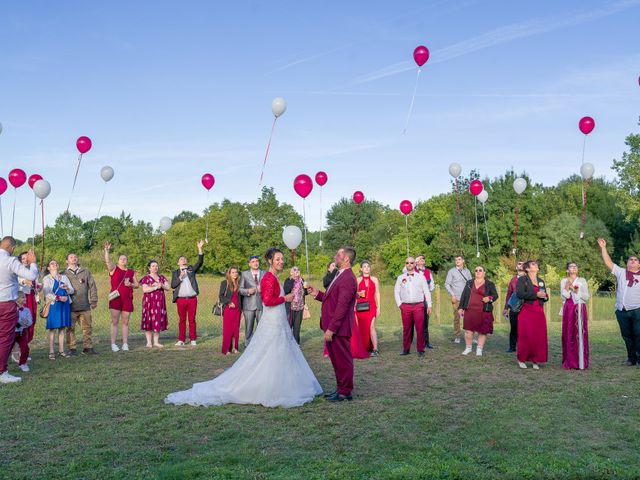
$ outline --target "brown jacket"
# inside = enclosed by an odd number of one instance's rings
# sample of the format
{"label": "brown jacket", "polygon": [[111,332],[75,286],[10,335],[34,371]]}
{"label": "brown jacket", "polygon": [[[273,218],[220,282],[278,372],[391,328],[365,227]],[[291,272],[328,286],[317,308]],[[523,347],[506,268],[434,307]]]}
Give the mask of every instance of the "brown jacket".
{"label": "brown jacket", "polygon": [[98,299],[97,289],[95,281],[90,271],[80,266],[79,265],[75,272],[68,268],[64,271],[76,293],[72,296],[71,311],[77,312],[90,310],[91,307],[95,307],[97,305]]}

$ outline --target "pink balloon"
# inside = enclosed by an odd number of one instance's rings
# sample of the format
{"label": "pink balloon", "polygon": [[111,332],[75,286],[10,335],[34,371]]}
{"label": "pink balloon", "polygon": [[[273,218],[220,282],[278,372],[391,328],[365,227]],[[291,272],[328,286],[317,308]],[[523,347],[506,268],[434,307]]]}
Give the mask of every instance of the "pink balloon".
{"label": "pink balloon", "polygon": [[421,45],[415,48],[413,55],[414,60],[419,67],[421,67],[428,61],[429,57],[429,51],[427,47]]}
{"label": "pink balloon", "polygon": [[4,194],[6,192],[7,188],[8,187],[7,182],[4,178],[0,177],[0,195]]}
{"label": "pink balloon", "polygon": [[26,182],[27,178],[26,173],[22,170],[17,168],[10,171],[8,178],[9,178],[9,182],[14,188],[18,188],[22,186]]}
{"label": "pink balloon", "polygon": [[304,174],[300,174],[295,178],[293,183],[294,189],[298,195],[302,197],[303,199],[307,197],[311,192],[313,188],[313,181],[308,175]]}
{"label": "pink balloon", "polygon": [[586,116],[579,120],[579,128],[582,133],[586,135],[590,134],[593,130],[595,127],[595,122],[593,118],[588,116]]}
{"label": "pink balloon", "polygon": [[323,186],[327,183],[328,179],[328,177],[326,173],[322,171],[320,171],[316,173],[315,178],[316,182],[319,186]]}
{"label": "pink balloon", "polygon": [[76,145],[78,150],[81,154],[87,153],[92,147],[92,142],[90,138],[85,136],[82,136],[77,139]]}
{"label": "pink balloon", "polygon": [[482,182],[476,179],[471,182],[469,186],[469,190],[472,195],[477,196],[484,190]]}
{"label": "pink balloon", "polygon": [[205,173],[201,178],[201,182],[205,189],[209,190],[213,187],[215,183],[215,179],[213,175],[209,173]]}
{"label": "pink balloon", "polygon": [[353,199],[356,204],[359,204],[363,202],[365,197],[363,193],[360,191],[356,191],[353,195]]}
{"label": "pink balloon", "polygon": [[401,212],[405,215],[407,215],[411,213],[413,209],[413,207],[412,203],[408,200],[403,200],[400,204],[399,208]]}
{"label": "pink balloon", "polygon": [[33,189],[33,185],[38,181],[44,179],[38,174],[33,174],[29,177],[28,182],[28,184],[31,189]]}

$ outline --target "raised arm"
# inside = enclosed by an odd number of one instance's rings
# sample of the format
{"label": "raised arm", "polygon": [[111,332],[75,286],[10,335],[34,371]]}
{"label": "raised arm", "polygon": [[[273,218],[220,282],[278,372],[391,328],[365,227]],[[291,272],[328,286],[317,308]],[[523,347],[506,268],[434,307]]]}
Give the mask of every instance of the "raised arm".
{"label": "raised arm", "polygon": [[197,263],[193,266],[193,274],[197,273],[202,266],[203,264],[204,254],[203,250],[204,242],[205,241],[201,240],[197,242],[198,254],[198,259]]}
{"label": "raised arm", "polygon": [[104,245],[104,257],[105,263],[110,274],[115,270],[115,266],[112,263],[110,259],[110,252],[111,246],[110,242],[106,241]]}
{"label": "raised arm", "polygon": [[599,238],[597,241],[599,246],[600,246],[602,258],[605,264],[610,272],[612,271],[614,267],[614,263],[612,261],[610,256],[607,251],[606,246],[607,246],[606,242],[603,238]]}

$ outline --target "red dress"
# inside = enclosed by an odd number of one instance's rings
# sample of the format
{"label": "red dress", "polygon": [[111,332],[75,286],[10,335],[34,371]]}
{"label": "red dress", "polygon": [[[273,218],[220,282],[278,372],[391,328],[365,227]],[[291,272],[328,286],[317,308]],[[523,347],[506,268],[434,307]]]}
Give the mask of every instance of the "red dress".
{"label": "red dress", "polygon": [[[25,305],[31,313],[33,322],[31,326],[27,330],[27,341],[30,342],[33,340],[36,322],[37,316],[37,301],[36,288],[32,288],[29,294],[25,294]],[[38,285],[36,281],[34,281],[34,285]]]}
{"label": "red dress", "polygon": [[371,340],[371,326],[374,319],[377,315],[376,292],[376,286],[370,276],[363,277],[358,286],[358,291],[365,291],[365,297],[357,297],[357,303],[367,302],[369,302],[370,307],[368,311],[357,312],[357,304],[356,305],[356,321],[363,347],[366,351],[370,352],[374,349]]}
{"label": "red dress", "polygon": [[[141,330],[157,332],[167,330],[168,326],[168,319],[166,305],[165,292],[163,288],[143,294],[142,305],[142,311]],[[152,285],[157,282],[149,275],[147,275],[140,280],[140,285]],[[164,284],[166,280],[165,276],[159,275],[159,283]]]}
{"label": "red dress", "polygon": [[478,288],[476,287],[475,282],[473,282],[468,304],[467,308],[464,312],[463,323],[464,330],[469,331],[476,332],[480,334],[493,334],[493,312],[484,312],[483,309],[484,304],[482,299],[485,295],[485,283]]}
{"label": "red dress", "polygon": [[240,302],[239,301],[238,290],[235,290],[232,295],[231,302],[234,306],[234,308],[229,307],[229,304],[225,305],[223,310],[222,341],[222,353],[226,354],[233,348],[238,351],[239,343],[239,336],[241,316]]}
{"label": "red dress", "polygon": [[[536,299],[532,305],[525,301],[518,316],[518,326],[517,359],[521,362],[546,363],[548,358],[547,322],[544,314],[543,303]],[[535,293],[539,292],[539,287],[536,285],[533,286]]]}
{"label": "red dress", "polygon": [[124,279],[128,278],[132,283],[135,272],[131,269],[124,270],[117,266],[116,267],[111,274],[111,291],[118,290],[121,296],[109,301],[109,309],[125,312],[133,312],[133,288],[125,286]]}

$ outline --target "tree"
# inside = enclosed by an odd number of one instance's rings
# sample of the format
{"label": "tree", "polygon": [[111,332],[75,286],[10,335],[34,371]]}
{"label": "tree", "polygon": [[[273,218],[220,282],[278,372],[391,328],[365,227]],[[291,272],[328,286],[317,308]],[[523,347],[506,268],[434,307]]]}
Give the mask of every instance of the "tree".
{"label": "tree", "polygon": [[186,222],[190,222],[199,219],[200,217],[199,215],[193,212],[184,210],[183,211],[176,215],[172,220],[173,223]]}
{"label": "tree", "polygon": [[636,220],[640,215],[640,134],[631,134],[625,139],[625,144],[629,147],[629,151],[623,153],[621,160],[613,160],[613,164],[612,168],[618,175],[618,179],[617,184],[620,188],[618,192],[619,206],[626,216],[627,220]]}

